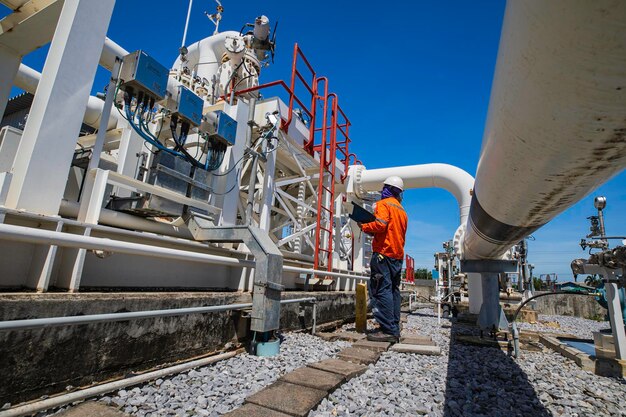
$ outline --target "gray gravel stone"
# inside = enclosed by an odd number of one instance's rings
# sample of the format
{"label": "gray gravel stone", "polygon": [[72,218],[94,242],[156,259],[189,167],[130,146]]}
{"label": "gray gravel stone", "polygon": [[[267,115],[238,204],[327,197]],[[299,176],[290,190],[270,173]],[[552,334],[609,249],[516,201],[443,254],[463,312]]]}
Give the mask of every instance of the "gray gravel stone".
{"label": "gray gravel stone", "polygon": [[[626,380],[603,378],[582,370],[571,361],[554,352],[523,352],[520,360],[514,361],[497,349],[456,344],[450,349],[450,334],[457,331],[478,333],[476,329],[464,327],[454,322],[451,327],[438,325],[431,309],[423,309],[409,316],[402,333],[430,335],[443,352],[441,357],[385,352],[377,363],[370,365],[368,371],[344,384],[310,413],[310,417],[363,415],[368,416],[414,415],[455,417],[460,416],[581,416],[585,415],[604,416],[626,416],[622,399],[626,397]],[[583,337],[591,337],[591,332],[608,326],[606,322],[596,322],[572,317],[542,316],[540,320],[560,322],[562,333],[571,333]],[[535,330],[554,331],[553,327],[535,325]],[[526,323],[525,328],[534,328]],[[444,320],[442,325],[451,323]]]}
{"label": "gray gravel stone", "polygon": [[[342,385],[321,402],[309,415],[316,417],[355,416],[426,416],[430,417],[485,416],[626,416],[626,380],[603,378],[582,370],[571,361],[552,351],[536,352],[522,351],[520,360],[514,361],[499,350],[456,344],[450,348],[451,332],[478,332],[447,320],[438,325],[432,310],[422,309],[409,316],[402,333],[429,335],[442,350],[442,356],[432,356],[387,352],[364,373]],[[178,416],[215,417],[226,413],[242,405],[246,397],[260,390],[288,372],[304,365],[331,357],[351,343],[341,341],[328,342],[307,334],[287,334],[279,356],[272,358],[261,358],[245,354],[208,366],[101,397],[100,401],[136,416],[145,417]],[[524,323],[520,327],[556,333],[571,333],[581,337],[591,337],[591,332],[608,327],[607,323],[562,316],[540,316],[540,321],[558,321],[561,329]],[[53,414],[40,413],[37,417]]]}

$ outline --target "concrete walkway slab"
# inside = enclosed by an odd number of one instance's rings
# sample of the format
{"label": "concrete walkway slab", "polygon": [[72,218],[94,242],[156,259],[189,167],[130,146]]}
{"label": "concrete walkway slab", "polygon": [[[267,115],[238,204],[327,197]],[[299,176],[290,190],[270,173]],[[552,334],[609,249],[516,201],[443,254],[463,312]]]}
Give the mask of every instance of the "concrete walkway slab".
{"label": "concrete walkway slab", "polygon": [[321,370],[341,375],[344,380],[348,380],[365,372],[368,368],[365,366],[360,364],[356,364],[338,359],[333,358],[310,364],[306,365],[312,368]]}
{"label": "concrete walkway slab", "polygon": [[421,336],[414,337],[412,336],[407,336],[405,337],[401,337],[400,342],[404,344],[417,345],[425,345],[436,346],[435,342],[432,341],[429,337]]}
{"label": "concrete walkway slab", "polygon": [[318,332],[314,335],[326,341],[331,342],[332,342],[338,339],[338,337],[336,333],[328,332]]}
{"label": "concrete walkway slab", "polygon": [[279,381],[251,396],[246,399],[246,403],[250,403],[283,413],[298,417],[304,417],[324,399],[328,393],[324,391],[284,382]]}
{"label": "concrete walkway slab", "polygon": [[441,355],[441,349],[437,346],[417,345],[409,344],[399,343],[393,345],[389,350],[404,353],[411,353],[429,355]]}
{"label": "concrete walkway slab", "polygon": [[383,352],[388,350],[391,345],[391,342],[380,342],[365,340],[361,340],[352,344],[353,349],[354,348],[370,350],[376,352]]}
{"label": "concrete walkway slab", "polygon": [[350,347],[342,350],[336,355],[339,359],[350,362],[359,364],[368,365],[377,361],[380,356],[380,353],[369,350]]}
{"label": "concrete walkway slab", "polygon": [[320,370],[318,369],[307,367],[301,367],[285,375],[279,379],[281,381],[329,392],[333,390],[343,382],[343,376],[338,374]]}
{"label": "concrete walkway slab", "polygon": [[59,417],[87,417],[85,416],[94,417],[130,417],[130,415],[122,412],[115,408],[99,402],[89,401],[78,405],[56,415]]}
{"label": "concrete walkway slab", "polygon": [[224,417],[290,417],[289,415],[274,410],[259,406],[254,404],[248,403],[224,415]]}
{"label": "concrete walkway slab", "polygon": [[366,338],[366,335],[361,333],[344,331],[342,332],[336,332],[335,334],[339,340],[343,340],[351,342],[355,342]]}

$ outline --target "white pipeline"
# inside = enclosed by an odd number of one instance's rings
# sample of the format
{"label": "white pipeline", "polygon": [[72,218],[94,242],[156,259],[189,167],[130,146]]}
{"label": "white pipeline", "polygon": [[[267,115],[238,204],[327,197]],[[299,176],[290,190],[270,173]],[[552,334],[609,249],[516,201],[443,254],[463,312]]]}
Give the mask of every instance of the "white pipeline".
{"label": "white pipeline", "polygon": [[626,167],[626,2],[622,0],[552,0],[548,1],[508,1],[505,14],[482,148],[464,244],[464,253],[467,258],[481,259],[498,258],[512,246],[590,193]]}
{"label": "white pipeline", "polygon": [[[14,85],[30,93],[35,94],[38,85],[41,78],[41,73],[23,64],[20,64],[18,71],[14,80]],[[106,38],[104,43],[100,61],[100,65],[111,71],[115,64],[116,57],[123,58],[129,52],[110,39]],[[99,128],[100,121],[104,106],[104,101],[90,95],[85,112],[84,123],[94,128]],[[123,120],[118,112],[115,111],[111,113],[107,128],[112,129],[116,127],[118,121]]]}
{"label": "white pipeline", "polygon": [[238,350],[188,362],[116,381],[65,394],[6,410],[0,411],[0,417],[17,417],[35,414],[41,411],[63,406],[70,403],[84,400],[89,398],[135,385],[141,384],[152,380],[187,371],[193,368],[209,365],[218,361],[231,358],[242,352]]}
{"label": "white pipeline", "polygon": [[456,199],[459,207],[461,224],[465,223],[468,217],[474,183],[474,178],[467,172],[455,166],[437,163],[427,164],[368,170],[363,168],[355,183],[364,191],[379,191],[385,179],[390,176],[398,176],[402,178],[404,182],[405,189],[428,188],[439,188],[449,191]]}
{"label": "white pipeline", "polygon": [[[210,81],[212,77],[216,74],[222,62],[222,57],[226,52],[225,43],[226,37],[237,37],[240,33],[233,31],[225,31],[203,39],[188,46],[184,64],[192,70],[198,77],[205,78]],[[174,68],[180,68],[182,64],[180,55],[171,67]]]}
{"label": "white pipeline", "polygon": [[[41,73],[23,64],[20,64],[18,71],[14,80],[14,85],[30,93],[35,94],[41,77]],[[86,124],[94,128],[98,128],[104,107],[104,101],[94,96],[89,96],[83,121]],[[107,129],[114,129],[117,125],[118,121],[122,120],[121,115],[116,111],[111,112]]]}

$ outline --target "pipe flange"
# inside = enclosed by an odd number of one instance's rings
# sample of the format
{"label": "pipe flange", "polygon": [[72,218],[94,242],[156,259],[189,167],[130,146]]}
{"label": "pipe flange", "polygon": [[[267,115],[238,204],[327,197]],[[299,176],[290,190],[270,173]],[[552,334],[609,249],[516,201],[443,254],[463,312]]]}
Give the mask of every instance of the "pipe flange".
{"label": "pipe flange", "polygon": [[362,184],[362,180],[363,174],[366,170],[365,166],[361,165],[352,165],[349,169],[353,178],[353,191],[358,198],[363,199],[367,196],[367,192],[364,188]]}

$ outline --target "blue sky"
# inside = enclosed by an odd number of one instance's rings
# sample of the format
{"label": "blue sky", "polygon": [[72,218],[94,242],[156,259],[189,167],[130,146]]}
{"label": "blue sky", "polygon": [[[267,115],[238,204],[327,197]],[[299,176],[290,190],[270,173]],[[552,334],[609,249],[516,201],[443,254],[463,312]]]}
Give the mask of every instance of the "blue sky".
{"label": "blue sky", "polygon": [[[276,62],[262,73],[262,82],[289,78],[293,44],[297,41],[320,75],[329,76],[331,89],[339,95],[340,103],[352,121],[353,149],[368,168],[438,162],[456,165],[474,175],[478,161],[505,4],[504,0],[466,1],[389,1],[385,2],[321,0],[311,3],[287,1],[223,0],[225,9],[221,30],[237,30],[260,14],[266,14],[274,22],[279,20]],[[613,234],[626,233],[623,216],[626,211],[626,174],[622,173],[535,233],[536,241],[530,243],[530,262],[536,265],[535,274],[556,272],[561,279],[571,279],[570,260],[586,255],[577,244],[587,232],[587,216],[594,214],[593,196],[607,195],[607,232]],[[188,0],[166,1],[143,1],[117,1],[108,36],[129,50],[144,49],[164,64],[169,66],[176,58],[182,35]],[[441,243],[451,238],[458,224],[458,209],[453,197],[443,190],[427,189],[406,191],[404,203],[411,219],[406,251],[415,258],[417,267],[432,268],[432,254],[441,249]],[[215,10],[215,3],[207,0],[195,0],[188,37],[188,44],[210,35],[214,29],[202,12]],[[40,70],[43,66],[46,47],[24,58],[24,63]],[[92,91],[101,91],[108,79],[107,71],[100,69]],[[136,36],[139,27],[143,36]]]}

